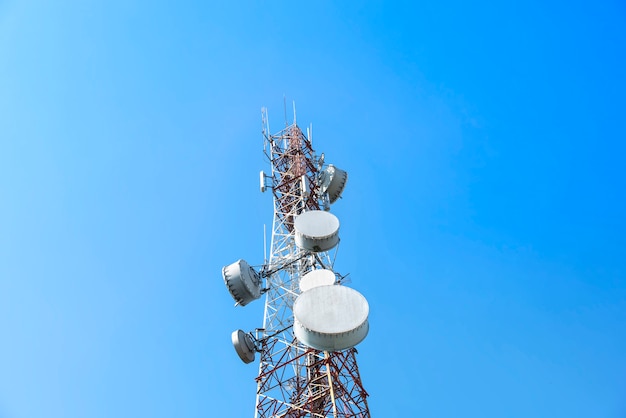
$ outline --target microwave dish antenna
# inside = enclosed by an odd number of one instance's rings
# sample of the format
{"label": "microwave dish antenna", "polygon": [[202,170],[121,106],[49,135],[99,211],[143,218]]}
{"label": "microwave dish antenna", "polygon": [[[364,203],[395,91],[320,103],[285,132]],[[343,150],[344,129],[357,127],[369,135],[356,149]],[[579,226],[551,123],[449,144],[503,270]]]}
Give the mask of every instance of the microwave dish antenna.
{"label": "microwave dish antenna", "polygon": [[242,361],[247,364],[253,362],[255,358],[256,349],[254,340],[251,335],[246,333],[240,329],[235,331],[231,335],[231,340],[236,352]]}
{"label": "microwave dish antenna", "polygon": [[347,172],[338,168],[331,164],[320,172],[321,193],[328,193],[329,202],[332,204],[336,202],[340,197],[344,190],[347,182],[348,176]]}
{"label": "microwave dish antenna", "polygon": [[302,249],[314,252],[328,251],[336,246],[339,241],[339,237],[338,233],[340,224],[338,218],[334,215],[328,212],[319,210],[313,210],[301,214],[296,217],[294,222],[295,232],[295,244]]}
{"label": "microwave dish antenna", "polygon": [[237,305],[244,306],[260,297],[262,292],[261,287],[261,279],[258,273],[245,261],[240,259],[236,262],[222,268],[222,273],[223,279],[230,293]]}
{"label": "microwave dish antenna", "polygon": [[306,291],[315,287],[327,285],[331,285],[335,283],[336,279],[335,273],[331,270],[327,269],[316,269],[307,273],[300,279],[299,286],[301,292],[306,292]]}
{"label": "microwave dish antenna", "polygon": [[355,346],[365,338],[369,329],[368,318],[369,306],[365,298],[357,291],[348,287],[339,285],[327,285],[312,288],[299,295],[294,304],[293,310],[295,319],[294,326],[294,333],[299,340],[308,346],[323,351],[338,351],[347,349]]}

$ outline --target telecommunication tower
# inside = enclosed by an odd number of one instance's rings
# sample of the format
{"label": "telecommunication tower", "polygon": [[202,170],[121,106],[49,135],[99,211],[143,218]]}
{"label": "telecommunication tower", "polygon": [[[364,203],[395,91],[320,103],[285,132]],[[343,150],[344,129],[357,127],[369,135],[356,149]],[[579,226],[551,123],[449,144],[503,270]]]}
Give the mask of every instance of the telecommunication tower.
{"label": "telecommunication tower", "polygon": [[244,363],[253,363],[257,352],[260,357],[256,396],[255,418],[284,417],[370,417],[366,392],[362,384],[356,358],[356,345],[365,338],[369,330],[367,301],[358,291],[343,285],[344,277],[333,269],[339,241],[339,221],[329,210],[341,195],[347,180],[347,173],[331,164],[324,164],[324,154],[317,156],[312,146],[311,128],[305,135],[297,124],[294,105],[294,122],[275,134],[270,133],[267,109],[262,109],[264,152],[271,166],[271,174],[260,173],[260,190],[272,190],[274,211],[269,258],[260,266],[252,267],[243,259],[224,267],[222,273],[225,284],[237,305],[243,306],[265,295],[264,325],[251,332],[233,331],[231,338],[236,352]]}

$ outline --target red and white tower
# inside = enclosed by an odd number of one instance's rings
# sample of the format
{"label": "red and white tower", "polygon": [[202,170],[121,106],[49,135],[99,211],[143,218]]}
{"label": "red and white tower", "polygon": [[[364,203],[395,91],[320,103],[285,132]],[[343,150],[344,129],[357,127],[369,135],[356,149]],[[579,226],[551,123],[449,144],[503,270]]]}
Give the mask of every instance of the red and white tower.
{"label": "red and white tower", "polygon": [[355,346],[367,336],[369,307],[365,298],[357,291],[343,285],[343,276],[333,269],[339,239],[339,221],[329,210],[339,198],[347,181],[347,172],[324,162],[324,154],[317,156],[312,146],[310,129],[306,136],[296,123],[294,109],[294,122],[275,134],[270,133],[267,111],[262,109],[264,152],[271,165],[271,174],[260,173],[261,191],[272,190],[274,209],[270,254],[262,266],[255,268],[240,260],[223,268],[223,278],[237,305],[243,306],[265,294],[264,326],[249,333],[239,330],[232,333],[232,342],[240,358],[247,363],[254,361],[255,353],[260,353],[255,418],[282,417],[370,417],[366,392],[362,384],[356,358]]}

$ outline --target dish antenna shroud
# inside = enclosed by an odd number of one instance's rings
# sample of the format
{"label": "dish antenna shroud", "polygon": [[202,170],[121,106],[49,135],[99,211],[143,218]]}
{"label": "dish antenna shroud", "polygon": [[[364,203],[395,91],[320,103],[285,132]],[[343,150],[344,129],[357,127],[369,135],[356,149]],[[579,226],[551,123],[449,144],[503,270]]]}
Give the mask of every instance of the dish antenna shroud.
{"label": "dish antenna shroud", "polygon": [[307,273],[300,279],[299,286],[301,292],[304,292],[315,287],[326,285],[330,285],[334,284],[336,279],[335,274],[332,270],[326,269],[316,269]]}
{"label": "dish antenna shroud", "polygon": [[223,279],[230,293],[237,305],[245,306],[250,302],[259,298],[262,294],[261,283],[261,279],[258,273],[245,261],[241,259],[230,265],[223,267],[222,272]]}
{"label": "dish antenna shroud", "polygon": [[323,351],[340,351],[356,346],[366,337],[369,329],[368,317],[369,311],[369,306],[365,297],[355,290],[345,286],[337,285],[327,285],[315,287],[306,291],[299,296],[294,303],[293,309],[294,315],[294,335],[305,345]]}
{"label": "dish antenna shroud", "polygon": [[335,203],[339,198],[343,192],[344,189],[347,182],[348,176],[347,172],[338,168],[331,164],[320,172],[320,184],[322,193],[327,193],[331,204]]}
{"label": "dish antenna shroud", "polygon": [[299,247],[306,250],[314,252],[320,252],[327,251],[335,247],[339,241],[338,233],[340,224],[338,218],[334,215],[328,212],[319,210],[312,210],[301,214],[297,216],[294,222],[295,234],[295,244]]}

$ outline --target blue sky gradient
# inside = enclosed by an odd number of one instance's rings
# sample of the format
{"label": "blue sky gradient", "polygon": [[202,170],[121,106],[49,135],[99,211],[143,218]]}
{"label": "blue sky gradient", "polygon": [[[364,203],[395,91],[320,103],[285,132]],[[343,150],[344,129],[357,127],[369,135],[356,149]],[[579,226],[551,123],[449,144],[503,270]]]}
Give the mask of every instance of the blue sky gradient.
{"label": "blue sky gradient", "polygon": [[263,260],[263,225],[272,223],[271,195],[258,192],[258,171],[269,168],[262,154],[260,107],[268,106],[273,132],[284,126],[283,97],[296,101],[300,126],[313,125],[313,147],[351,175],[344,196],[332,209],[342,223],[337,268],[371,303],[371,333],[359,347],[358,361],[373,417],[626,418],[626,177],[623,160],[626,149],[626,7],[622,1],[576,2],[382,2],[213,2],[21,0],[0,2],[0,401],[1,418],[253,417],[257,364],[243,365],[230,345],[230,331],[261,326],[263,301],[236,309],[222,281],[221,268],[241,257],[256,265]]}

